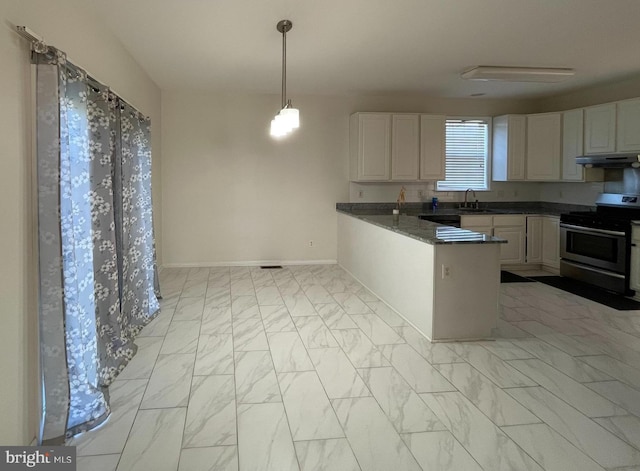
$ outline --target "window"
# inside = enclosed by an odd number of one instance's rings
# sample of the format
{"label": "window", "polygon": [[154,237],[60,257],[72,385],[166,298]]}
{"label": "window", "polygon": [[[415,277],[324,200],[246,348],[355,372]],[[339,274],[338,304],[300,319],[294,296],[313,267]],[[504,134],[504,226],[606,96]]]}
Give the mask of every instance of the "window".
{"label": "window", "polygon": [[437,191],[463,191],[469,188],[476,190],[488,190],[488,175],[490,118],[454,118],[446,120],[446,167],[445,180],[437,182]]}

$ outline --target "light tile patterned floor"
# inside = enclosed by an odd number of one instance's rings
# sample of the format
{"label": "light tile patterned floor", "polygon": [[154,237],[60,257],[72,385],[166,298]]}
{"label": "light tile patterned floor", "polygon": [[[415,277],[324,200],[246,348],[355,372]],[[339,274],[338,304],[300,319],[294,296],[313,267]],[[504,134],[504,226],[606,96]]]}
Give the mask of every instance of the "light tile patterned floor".
{"label": "light tile patterned floor", "polygon": [[431,344],[337,265],[287,267],[275,270],[237,267],[162,270],[162,312],[138,337],[139,353],[111,388],[112,415],[105,425],[70,442],[77,447],[80,471],[167,471],[408,470],[557,470],[640,469],[640,311],[617,311],[539,283],[501,284],[502,308],[495,341]]}

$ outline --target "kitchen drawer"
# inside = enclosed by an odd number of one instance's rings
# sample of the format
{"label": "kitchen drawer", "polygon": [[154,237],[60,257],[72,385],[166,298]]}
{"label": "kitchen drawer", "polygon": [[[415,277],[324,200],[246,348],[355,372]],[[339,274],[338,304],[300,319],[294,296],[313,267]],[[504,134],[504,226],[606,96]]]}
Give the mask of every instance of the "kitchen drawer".
{"label": "kitchen drawer", "polygon": [[482,226],[486,226],[491,227],[493,224],[493,216],[479,215],[461,215],[461,227],[465,228],[467,226],[473,226],[477,227]]}
{"label": "kitchen drawer", "polygon": [[493,217],[493,226],[525,226],[526,222],[526,217],[522,215],[501,215]]}

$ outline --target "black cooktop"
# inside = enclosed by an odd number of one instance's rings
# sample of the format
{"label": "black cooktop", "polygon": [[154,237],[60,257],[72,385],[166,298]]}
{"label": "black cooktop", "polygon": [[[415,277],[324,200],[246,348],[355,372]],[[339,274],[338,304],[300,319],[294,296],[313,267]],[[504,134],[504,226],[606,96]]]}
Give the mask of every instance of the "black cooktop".
{"label": "black cooktop", "polygon": [[623,231],[629,231],[630,229],[632,220],[640,220],[640,209],[634,208],[621,208],[602,206],[598,206],[596,211],[571,212],[562,214],[560,219],[562,223],[570,224],[587,227],[601,229]]}

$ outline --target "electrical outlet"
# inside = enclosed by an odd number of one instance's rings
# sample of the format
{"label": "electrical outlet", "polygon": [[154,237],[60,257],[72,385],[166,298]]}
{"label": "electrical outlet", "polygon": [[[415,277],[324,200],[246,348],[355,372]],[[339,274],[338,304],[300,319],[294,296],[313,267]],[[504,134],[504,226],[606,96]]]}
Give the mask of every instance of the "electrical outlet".
{"label": "electrical outlet", "polygon": [[561,189],[558,193],[559,198],[563,198],[563,192]]}
{"label": "electrical outlet", "polygon": [[364,193],[363,190],[359,190],[358,193],[358,198],[363,198]]}
{"label": "electrical outlet", "polygon": [[442,279],[446,278],[450,276],[450,267],[443,264],[442,267]]}
{"label": "electrical outlet", "polygon": [[309,241],[309,246],[310,248],[313,247],[314,243],[314,241],[312,240]]}
{"label": "electrical outlet", "polygon": [[420,200],[423,196],[423,190],[418,190],[417,193],[418,198],[420,198]]}

